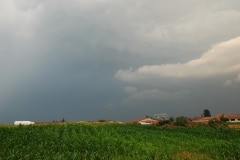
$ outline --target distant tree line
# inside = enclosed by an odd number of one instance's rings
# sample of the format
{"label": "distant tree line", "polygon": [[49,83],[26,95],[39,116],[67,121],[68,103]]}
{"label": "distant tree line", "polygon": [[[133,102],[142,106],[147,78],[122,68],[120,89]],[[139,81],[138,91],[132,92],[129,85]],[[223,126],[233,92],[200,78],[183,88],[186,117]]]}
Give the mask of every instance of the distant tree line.
{"label": "distant tree line", "polygon": [[67,122],[66,121],[64,118],[59,121],[55,120],[53,120],[53,123],[63,122]]}

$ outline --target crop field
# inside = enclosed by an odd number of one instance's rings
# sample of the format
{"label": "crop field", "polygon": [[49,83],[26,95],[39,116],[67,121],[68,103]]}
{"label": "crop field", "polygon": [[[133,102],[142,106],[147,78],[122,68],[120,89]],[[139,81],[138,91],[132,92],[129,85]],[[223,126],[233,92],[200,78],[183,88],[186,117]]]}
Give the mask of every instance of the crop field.
{"label": "crop field", "polygon": [[199,126],[197,127],[167,127],[145,126],[126,124],[66,124],[50,125],[13,126],[0,126],[0,160],[179,160],[183,159],[204,160],[209,160],[213,159],[220,160],[236,160],[240,159],[240,131],[227,128],[215,128]]}

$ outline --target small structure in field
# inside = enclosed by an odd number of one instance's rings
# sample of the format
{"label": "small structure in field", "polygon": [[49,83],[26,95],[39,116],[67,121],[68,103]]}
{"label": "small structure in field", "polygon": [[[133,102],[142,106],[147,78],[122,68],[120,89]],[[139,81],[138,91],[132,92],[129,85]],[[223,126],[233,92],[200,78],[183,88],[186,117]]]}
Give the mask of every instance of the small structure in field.
{"label": "small structure in field", "polygon": [[14,125],[28,125],[35,124],[35,122],[27,121],[16,121],[15,120]]}
{"label": "small structure in field", "polygon": [[155,119],[149,117],[145,117],[145,118],[136,119],[131,121],[131,123],[145,125],[158,125],[159,121]]}

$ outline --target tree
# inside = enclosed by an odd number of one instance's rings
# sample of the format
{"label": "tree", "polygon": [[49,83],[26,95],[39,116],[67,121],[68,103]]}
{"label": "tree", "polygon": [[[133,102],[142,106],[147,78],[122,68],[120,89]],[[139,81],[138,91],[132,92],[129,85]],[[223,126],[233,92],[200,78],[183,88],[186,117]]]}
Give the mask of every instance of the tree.
{"label": "tree", "polygon": [[211,117],[211,114],[209,110],[207,109],[205,109],[203,115],[205,117]]}
{"label": "tree", "polygon": [[176,120],[175,124],[178,126],[185,126],[187,122],[185,117],[181,116],[182,117],[177,117]]}
{"label": "tree", "polygon": [[174,122],[174,118],[172,117],[170,117],[169,120],[169,122]]}

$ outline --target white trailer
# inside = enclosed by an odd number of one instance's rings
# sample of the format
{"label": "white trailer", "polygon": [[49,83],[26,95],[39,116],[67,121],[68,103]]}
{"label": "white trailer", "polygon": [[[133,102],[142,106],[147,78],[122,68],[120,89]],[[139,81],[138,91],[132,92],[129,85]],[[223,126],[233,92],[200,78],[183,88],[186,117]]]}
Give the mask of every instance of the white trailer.
{"label": "white trailer", "polygon": [[28,125],[35,124],[35,122],[27,121],[16,121],[15,120],[14,125]]}

